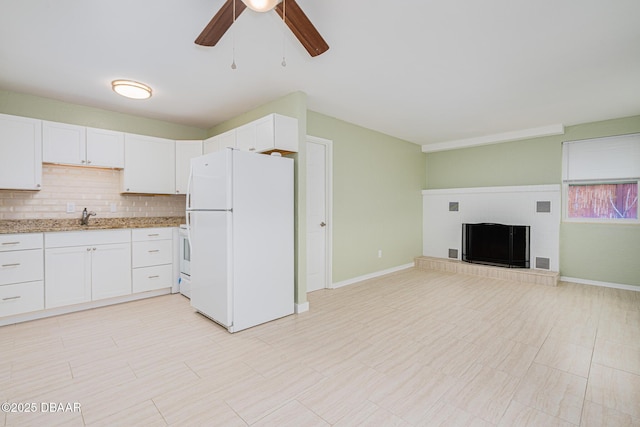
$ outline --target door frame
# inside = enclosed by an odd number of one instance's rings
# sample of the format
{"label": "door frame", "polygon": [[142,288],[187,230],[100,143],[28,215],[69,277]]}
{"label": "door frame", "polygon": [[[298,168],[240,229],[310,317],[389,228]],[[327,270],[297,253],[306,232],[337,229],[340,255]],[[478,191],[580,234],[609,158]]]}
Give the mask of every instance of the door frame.
{"label": "door frame", "polygon": [[[305,143],[315,143],[325,146],[325,198],[326,222],[325,261],[325,282],[324,289],[333,289],[332,274],[332,259],[333,209],[333,141],[323,138],[307,135]],[[305,193],[306,195],[308,191],[308,184]],[[305,262],[309,261],[306,258]],[[307,240],[305,235],[305,242]]]}

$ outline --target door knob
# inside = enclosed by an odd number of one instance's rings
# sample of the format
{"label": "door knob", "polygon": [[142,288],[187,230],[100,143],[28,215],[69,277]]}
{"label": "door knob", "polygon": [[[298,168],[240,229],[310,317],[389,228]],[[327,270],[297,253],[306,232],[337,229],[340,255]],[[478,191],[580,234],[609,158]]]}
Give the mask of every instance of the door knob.
{"label": "door knob", "polygon": [[325,222],[321,222],[320,225],[321,227],[325,227],[326,225],[326,223]]}

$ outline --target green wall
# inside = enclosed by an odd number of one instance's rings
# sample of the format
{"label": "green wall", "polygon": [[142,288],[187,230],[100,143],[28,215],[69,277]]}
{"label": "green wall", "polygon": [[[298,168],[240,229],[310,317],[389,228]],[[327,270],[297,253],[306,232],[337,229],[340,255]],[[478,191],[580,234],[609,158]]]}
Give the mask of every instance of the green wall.
{"label": "green wall", "polygon": [[207,130],[183,125],[95,108],[78,105],[36,96],[5,91],[0,91],[0,113],[78,125],[138,134],[175,139],[204,139],[207,135]]}
{"label": "green wall", "polygon": [[[432,153],[428,153],[426,159],[426,189],[547,184],[560,184],[562,180],[562,141],[568,141],[640,132],[640,116],[589,123],[566,127],[564,135]],[[640,286],[640,225],[580,223],[562,222],[560,233],[560,275],[592,281]]]}
{"label": "green wall", "polygon": [[[424,156],[420,146],[367,129],[309,110],[307,116],[307,134],[333,141],[333,282],[335,283],[413,262],[413,258],[422,254],[422,199],[421,192],[425,179]],[[378,258],[379,249],[383,254],[382,258]]]}

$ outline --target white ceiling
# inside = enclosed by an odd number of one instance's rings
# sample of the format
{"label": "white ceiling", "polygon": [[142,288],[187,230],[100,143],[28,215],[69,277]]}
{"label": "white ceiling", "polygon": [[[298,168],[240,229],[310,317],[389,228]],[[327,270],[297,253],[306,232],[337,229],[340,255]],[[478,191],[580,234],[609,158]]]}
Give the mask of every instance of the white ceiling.
{"label": "white ceiling", "polygon": [[[223,0],[1,0],[0,5],[0,89],[43,96],[64,101],[200,127],[205,129],[290,92],[307,92],[309,109],[422,145],[561,123],[567,125],[640,114],[640,0],[412,0],[398,1],[358,0],[296,0],[331,47],[327,53],[312,59],[283,24],[276,13],[260,14],[247,9],[214,48],[195,46],[194,40],[222,4]],[[111,92],[110,81],[124,77],[150,84],[155,94],[149,101],[130,101]],[[236,70],[231,69],[234,39]],[[284,50],[287,67],[280,66]]]}

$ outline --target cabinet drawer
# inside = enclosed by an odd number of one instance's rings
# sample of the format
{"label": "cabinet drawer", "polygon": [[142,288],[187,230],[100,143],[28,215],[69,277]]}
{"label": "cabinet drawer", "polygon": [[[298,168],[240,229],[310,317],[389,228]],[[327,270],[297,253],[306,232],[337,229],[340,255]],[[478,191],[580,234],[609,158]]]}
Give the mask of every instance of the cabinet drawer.
{"label": "cabinet drawer", "polygon": [[0,285],[4,285],[43,280],[43,253],[42,249],[34,249],[30,250],[5,252],[0,252]]}
{"label": "cabinet drawer", "polygon": [[159,266],[139,268],[133,269],[132,279],[133,283],[133,291],[134,293],[166,288],[171,287],[172,285],[172,265],[162,265]]}
{"label": "cabinet drawer", "polygon": [[24,234],[0,234],[0,252],[8,251],[32,249],[39,249],[43,247],[43,237],[42,233],[26,233]]}
{"label": "cabinet drawer", "polygon": [[172,249],[172,240],[159,240],[161,241],[137,242],[133,242],[132,259],[132,264],[133,268],[153,266],[172,263],[173,256]]}
{"label": "cabinet drawer", "polygon": [[0,286],[0,317],[13,315],[35,311],[44,309],[44,286],[43,281],[37,281],[25,283]]}
{"label": "cabinet drawer", "polygon": [[164,227],[162,228],[148,228],[132,229],[132,240],[136,242],[143,241],[148,241],[163,240],[172,239],[172,227]]}

